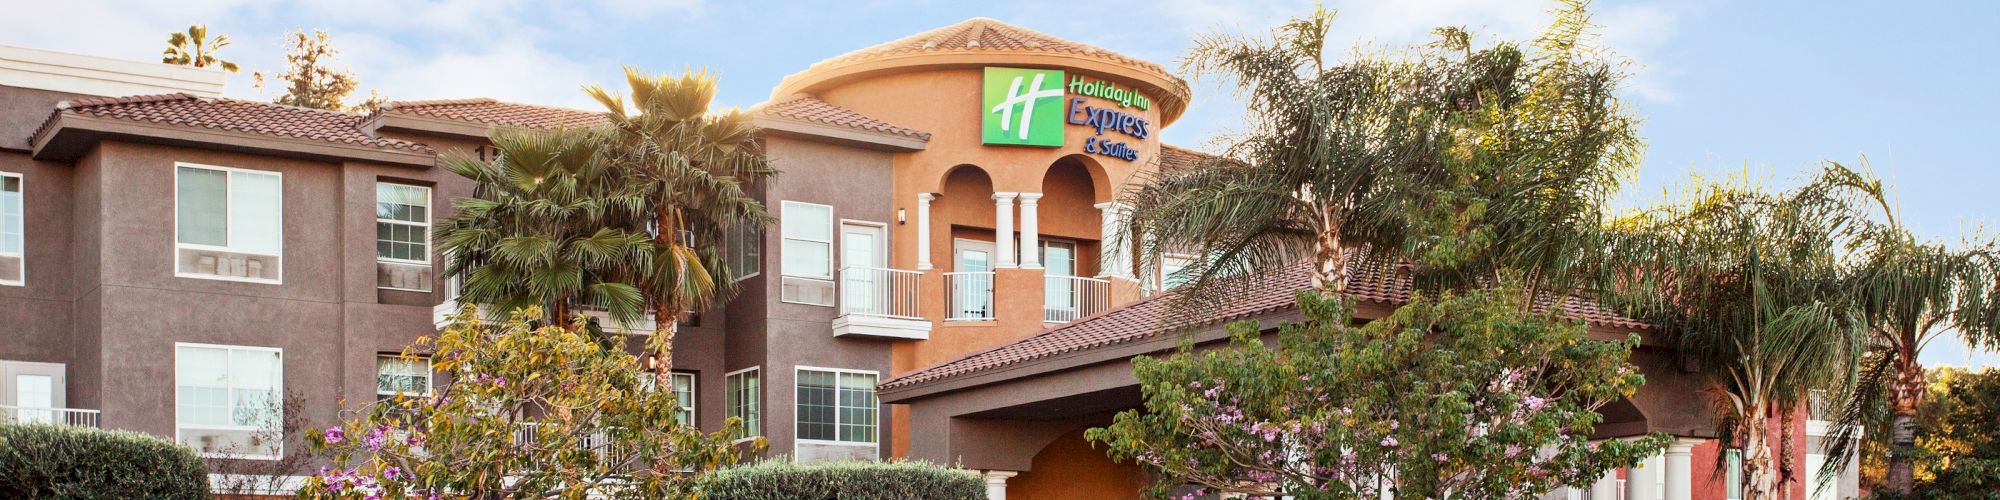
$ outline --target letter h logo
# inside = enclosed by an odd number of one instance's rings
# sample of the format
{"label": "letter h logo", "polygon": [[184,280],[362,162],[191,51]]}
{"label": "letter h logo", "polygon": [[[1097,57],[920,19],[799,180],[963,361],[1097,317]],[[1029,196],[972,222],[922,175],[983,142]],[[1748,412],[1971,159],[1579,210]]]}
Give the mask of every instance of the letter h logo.
{"label": "letter h logo", "polygon": [[988,67],[985,71],[983,85],[982,130],[983,144],[1041,146],[1058,147],[1063,145],[1062,115],[1064,74],[1059,70],[1048,70]]}

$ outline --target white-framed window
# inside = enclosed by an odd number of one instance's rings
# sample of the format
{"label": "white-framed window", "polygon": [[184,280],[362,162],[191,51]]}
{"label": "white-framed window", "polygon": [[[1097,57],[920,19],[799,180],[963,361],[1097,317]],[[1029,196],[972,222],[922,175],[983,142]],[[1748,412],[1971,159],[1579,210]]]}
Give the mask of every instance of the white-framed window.
{"label": "white-framed window", "polygon": [[726,413],[728,417],[742,418],[744,433],[738,437],[738,441],[762,435],[761,426],[761,396],[760,367],[752,367],[726,374]]}
{"label": "white-framed window", "polygon": [[792,201],[781,201],[780,223],[782,236],[781,259],[781,301],[831,307],[835,305],[834,278],[834,242],[835,230],[832,206]]}
{"label": "white-framed window", "polygon": [[878,442],[879,414],[879,402],[875,390],[878,373],[871,371],[808,367],[798,367],[796,375],[797,392],[796,407],[797,438],[801,440],[873,444]]}
{"label": "white-framed window", "polygon": [[433,373],[430,359],[426,357],[407,357],[391,354],[377,355],[377,383],[376,394],[378,402],[392,400],[400,394],[410,396],[430,396],[433,386]]}
{"label": "white-framed window", "polygon": [[212,456],[221,455],[239,458],[275,459],[282,455],[282,444],[272,445],[256,442],[260,432],[278,428],[283,414],[283,373],[282,350],[274,348],[175,343],[175,411],[177,441]]}
{"label": "white-framed window", "polygon": [[1743,457],[1740,449],[1726,449],[1725,452],[1726,500],[1742,500],[1744,497],[1742,488],[1743,484]]}
{"label": "white-framed window", "polygon": [[182,163],[176,163],[175,179],[176,276],[278,284],[282,282],[282,249],[283,232],[282,174],[274,172]]}
{"label": "white-framed window", "polygon": [[740,222],[727,230],[723,252],[724,261],[737,281],[756,276],[761,273],[761,243],[762,229],[757,225],[745,222]]}
{"label": "white-framed window", "polygon": [[672,388],[676,403],[680,407],[680,411],[677,415],[677,419],[680,424],[690,426],[696,425],[696,375],[692,373],[680,372],[670,372]]}
{"label": "white-framed window", "polygon": [[21,286],[25,284],[25,201],[24,177],[20,174],[0,172],[0,285]]}
{"label": "white-framed window", "polygon": [[427,187],[383,182],[378,182],[376,191],[377,245],[378,260],[406,264],[428,265],[430,261],[431,199],[431,188]]}
{"label": "white-framed window", "polygon": [[1185,275],[1181,272],[1193,263],[1194,256],[1175,254],[1166,254],[1161,257],[1159,268],[1159,290],[1167,290],[1179,287],[1193,278]]}

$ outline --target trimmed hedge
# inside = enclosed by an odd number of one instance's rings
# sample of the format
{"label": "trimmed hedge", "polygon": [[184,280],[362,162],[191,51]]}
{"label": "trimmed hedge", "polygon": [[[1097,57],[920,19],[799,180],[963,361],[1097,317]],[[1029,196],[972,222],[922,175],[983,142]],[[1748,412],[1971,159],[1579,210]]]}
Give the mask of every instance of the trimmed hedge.
{"label": "trimmed hedge", "polygon": [[799,465],[789,461],[771,460],[752,465],[719,470],[706,490],[707,497],[719,500],[835,500],[912,500],[916,499],[965,500],[981,500],[985,498],[984,483],[978,474],[968,470],[943,467],[923,462],[836,462],[813,465]]}
{"label": "trimmed hedge", "polygon": [[126,499],[139,498],[205,499],[211,497],[205,464],[193,449],[145,434],[80,427],[33,424],[29,425],[0,425],[0,498]]}

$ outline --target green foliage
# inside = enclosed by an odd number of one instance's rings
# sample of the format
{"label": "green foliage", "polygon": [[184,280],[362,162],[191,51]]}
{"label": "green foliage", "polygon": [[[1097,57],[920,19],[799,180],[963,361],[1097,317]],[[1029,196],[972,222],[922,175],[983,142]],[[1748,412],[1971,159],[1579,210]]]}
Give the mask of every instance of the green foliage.
{"label": "green foliage", "polygon": [[[345,105],[346,98],[359,88],[359,81],[350,70],[331,67],[332,61],[340,52],[331,46],[329,33],[322,29],[315,29],[310,35],[301,29],[287,33],[289,48],[286,54],[287,69],[277,77],[285,92],[273,101],[278,104],[337,111],[372,111],[387,100],[371,90],[370,96],[358,106]],[[263,75],[258,73],[257,80],[262,85]]]}
{"label": "green foliage", "polygon": [[218,35],[211,39],[207,35],[207,26],[202,24],[193,24],[184,32],[171,33],[168,42],[168,47],[162,52],[162,63],[198,67],[216,67],[234,74],[240,70],[237,64],[219,58],[216,53],[230,44],[228,35]]}
{"label": "green foliage", "polygon": [[1918,425],[1918,460],[1922,465],[1916,475],[1918,491],[1926,498],[2000,498],[2000,369],[1988,368],[1976,371],[1963,369],[1943,368],[1933,370]]}
{"label": "green foliage", "polygon": [[1234,342],[1227,348],[1196,350],[1191,344],[1169,358],[1135,358],[1136,375],[1146,396],[1145,409],[1118,413],[1112,426],[1087,431],[1090,440],[1107,445],[1113,458],[1137,460],[1162,472],[1151,494],[1164,495],[1187,482],[1204,485],[1209,491],[1304,498],[1375,498],[1383,487],[1409,498],[1515,498],[1536,496],[1559,485],[1587,485],[1615,467],[1630,465],[1665,448],[1666,436],[1587,443],[1600,406],[1635,393],[1644,379],[1626,360],[1637,338],[1619,342],[1590,340],[1582,323],[1526,311],[1519,288],[1501,288],[1417,299],[1391,316],[1353,327],[1351,304],[1304,291],[1298,296],[1306,322],[1280,326],[1275,347],[1264,344],[1254,323],[1233,324]]}
{"label": "green foliage", "polygon": [[716,467],[737,462],[743,453],[761,450],[762,440],[742,448],[729,439],[741,431],[741,420],[733,418],[712,435],[677,422],[680,409],[671,391],[656,389],[633,356],[619,349],[602,347],[581,333],[582,325],[530,327],[542,312],[535,308],[517,312],[503,324],[482,323],[468,307],[435,339],[420,339],[410,352],[432,351],[433,368],[452,379],[429,397],[404,395],[356,411],[340,425],[306,436],[309,444],[331,455],[334,467],[308,479],[300,495],[311,498],[359,498],[375,493],[387,497],[435,495],[456,498],[630,497],[634,498],[684,497],[699,489]]}
{"label": "green foliage", "polygon": [[714,480],[704,491],[704,497],[719,500],[974,500],[986,498],[983,481],[972,471],[944,467],[922,462],[841,462],[799,466],[789,461],[773,460],[718,471]]}
{"label": "green foliage", "polygon": [[0,498],[124,499],[129,498],[210,498],[208,476],[201,459],[194,450],[154,436],[124,431],[107,431],[91,428],[37,424],[25,425],[0,425]]}

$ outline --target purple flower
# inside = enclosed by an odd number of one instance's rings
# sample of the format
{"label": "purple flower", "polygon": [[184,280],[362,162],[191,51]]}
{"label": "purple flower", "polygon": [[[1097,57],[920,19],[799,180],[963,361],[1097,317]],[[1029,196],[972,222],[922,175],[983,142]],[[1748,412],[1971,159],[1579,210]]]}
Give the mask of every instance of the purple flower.
{"label": "purple flower", "polygon": [[1394,436],[1387,436],[1380,442],[1381,446],[1388,447],[1393,447],[1398,446],[1399,442]]}
{"label": "purple flower", "polygon": [[339,444],[344,440],[345,434],[344,429],[336,426],[327,428],[322,435],[327,444]]}
{"label": "purple flower", "polygon": [[387,432],[388,427],[385,425],[370,430],[364,439],[364,443],[367,448],[372,451],[380,450],[386,444],[388,439]]}
{"label": "purple flower", "polygon": [[1525,399],[1525,403],[1530,411],[1537,411],[1541,409],[1546,405],[1547,401],[1546,399],[1536,396],[1530,396]]}
{"label": "purple flower", "polygon": [[1440,452],[1441,453],[1434,453],[1432,456],[1433,459],[1438,462],[1445,462],[1449,459],[1446,455]]}
{"label": "purple flower", "polygon": [[393,480],[398,480],[401,476],[401,472],[399,468],[395,466],[390,466],[383,471],[383,475],[386,479]]}

